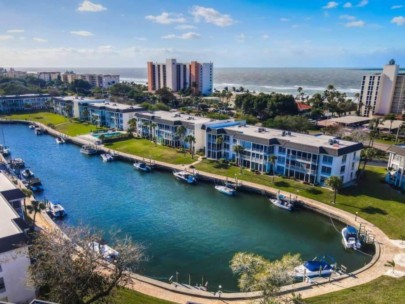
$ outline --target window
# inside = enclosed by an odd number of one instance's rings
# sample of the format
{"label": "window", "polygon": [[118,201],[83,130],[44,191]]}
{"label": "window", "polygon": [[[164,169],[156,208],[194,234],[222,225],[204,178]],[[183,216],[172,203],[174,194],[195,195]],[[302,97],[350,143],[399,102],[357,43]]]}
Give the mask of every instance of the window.
{"label": "window", "polygon": [[342,175],[345,171],[345,166],[341,166],[340,172]]}
{"label": "window", "polygon": [[321,173],[324,174],[330,175],[331,173],[331,167],[322,166],[321,169]]}
{"label": "window", "polygon": [[286,149],[282,147],[279,147],[278,150],[279,153],[283,153],[283,155],[286,151]]}
{"label": "window", "polygon": [[333,162],[333,158],[332,156],[328,156],[324,155],[323,158],[323,162],[326,163],[331,163]]}
{"label": "window", "polygon": [[0,278],[0,293],[2,293],[6,291],[5,285],[4,278]]}
{"label": "window", "polygon": [[344,155],[342,158],[342,163],[345,163],[347,158],[347,155]]}

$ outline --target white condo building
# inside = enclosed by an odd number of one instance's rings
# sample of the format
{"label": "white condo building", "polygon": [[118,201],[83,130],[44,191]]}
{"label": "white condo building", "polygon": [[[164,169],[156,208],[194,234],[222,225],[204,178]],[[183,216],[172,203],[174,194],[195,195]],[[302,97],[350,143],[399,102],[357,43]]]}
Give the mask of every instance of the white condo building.
{"label": "white condo building", "polygon": [[362,83],[360,97],[360,102],[362,103],[361,116],[386,115],[390,113],[399,114],[403,114],[405,103],[405,74],[399,72],[400,70],[399,65],[395,64],[395,60],[391,60],[388,64],[384,66],[382,73],[364,76]]}

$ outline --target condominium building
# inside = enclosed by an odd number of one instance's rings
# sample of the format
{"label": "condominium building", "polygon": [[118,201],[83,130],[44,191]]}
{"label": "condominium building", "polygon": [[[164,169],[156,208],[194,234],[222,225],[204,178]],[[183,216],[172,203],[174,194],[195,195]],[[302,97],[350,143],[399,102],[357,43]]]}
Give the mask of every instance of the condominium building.
{"label": "condominium building", "polygon": [[383,67],[382,73],[371,75],[365,75],[363,78],[359,102],[362,104],[361,115],[367,117],[375,115],[386,115],[390,113],[399,114],[403,114],[405,103],[405,73],[400,73],[399,65],[395,64],[395,60],[391,60],[388,64]]}
{"label": "condominium building", "polygon": [[[316,136],[248,125],[239,124],[233,126],[221,127],[211,126],[206,129],[206,146],[205,154],[207,158],[232,160],[248,169],[265,173],[274,172],[280,175],[290,177],[310,183],[324,185],[326,179],[332,176],[339,176],[346,186],[355,180],[360,160],[360,152],[362,148],[362,144],[342,140],[338,140],[333,137],[324,135]],[[243,146],[243,152],[237,154],[234,150],[234,146]],[[274,165],[271,160],[272,155],[277,156]],[[219,136],[223,139],[218,140]]]}
{"label": "condominium building", "polygon": [[63,81],[67,83],[71,83],[76,80],[79,79],[86,81],[90,83],[92,87],[96,87],[103,88],[107,89],[113,85],[120,82],[120,76],[118,75],[104,74],[75,74],[74,72],[70,71],[71,72],[66,72],[61,76],[62,80]]}
{"label": "condominium building", "polygon": [[7,77],[12,78],[22,78],[26,76],[27,76],[28,73],[24,71],[18,71],[13,68],[10,68],[7,73]]}
{"label": "condominium building", "polygon": [[103,103],[107,101],[104,99],[93,99],[81,97],[73,96],[67,96],[63,97],[52,97],[52,104],[54,112],[64,116],[77,118],[77,119],[86,121],[89,120],[88,105],[91,103]]}
{"label": "condominium building", "polygon": [[[5,191],[13,191],[13,189],[1,191],[0,200],[0,290],[0,301],[16,303],[27,303],[35,297],[35,288],[29,285],[28,274],[28,269],[30,265],[30,261],[28,249],[28,243],[27,232],[29,227],[21,217],[15,207],[12,206],[3,193]],[[3,173],[0,173],[0,188],[8,187],[8,183],[12,184]],[[20,205],[17,209],[21,209]]]}
{"label": "condominium building", "polygon": [[405,190],[405,145],[392,145],[388,150],[389,154],[390,152],[388,163],[388,172],[386,176],[386,181],[391,184],[401,189]]}
{"label": "condominium building", "polygon": [[37,75],[39,79],[41,79],[47,82],[55,81],[57,80],[61,80],[61,73],[59,72],[39,72]]}
{"label": "condominium building", "polygon": [[191,89],[193,94],[197,95],[201,94],[204,95],[209,95],[212,93],[213,85],[213,63],[200,63],[193,61],[190,63],[179,63],[174,59],[167,59],[165,63],[157,63],[149,62],[147,63],[148,83],[148,89],[150,92],[155,91],[164,87],[168,88],[174,92],[187,89]]}
{"label": "condominium building", "polygon": [[49,108],[49,104],[51,100],[51,96],[48,94],[26,94],[22,95],[4,95],[0,96],[0,113],[6,114],[9,113],[27,111],[32,111],[41,110]]}

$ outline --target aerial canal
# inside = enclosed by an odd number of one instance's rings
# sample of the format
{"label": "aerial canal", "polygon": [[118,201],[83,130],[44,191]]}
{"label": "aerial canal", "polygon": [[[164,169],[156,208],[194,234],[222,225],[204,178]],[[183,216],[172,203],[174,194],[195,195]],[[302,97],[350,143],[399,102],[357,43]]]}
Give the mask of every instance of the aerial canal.
{"label": "aerial canal", "polygon": [[[300,209],[290,213],[271,205],[264,196],[239,192],[236,197],[228,197],[215,190],[213,185],[201,183],[192,187],[179,182],[169,173],[157,172],[146,174],[133,170],[131,164],[123,162],[103,163],[99,156],[90,157],[79,153],[79,147],[69,144],[57,145],[54,138],[47,135],[37,136],[25,125],[3,124],[5,142],[11,148],[12,157],[22,157],[26,164],[42,181],[45,191],[36,197],[62,202],[69,216],[63,221],[69,225],[85,224],[96,227],[106,232],[112,229],[119,229],[122,235],[128,234],[136,241],[146,245],[149,262],[145,263],[142,274],[155,278],[166,280],[178,271],[180,281],[187,282],[191,273],[191,284],[201,283],[202,275],[212,289],[221,284],[224,290],[237,290],[236,281],[229,268],[229,263],[234,253],[240,251],[253,252],[271,259],[279,258],[287,252],[300,253],[304,259],[310,259],[318,255],[328,254],[334,257],[338,263],[347,266],[349,271],[362,267],[371,257],[343,249],[340,235],[333,226],[329,218],[312,212]],[[342,225],[335,221],[336,228],[341,229]]]}

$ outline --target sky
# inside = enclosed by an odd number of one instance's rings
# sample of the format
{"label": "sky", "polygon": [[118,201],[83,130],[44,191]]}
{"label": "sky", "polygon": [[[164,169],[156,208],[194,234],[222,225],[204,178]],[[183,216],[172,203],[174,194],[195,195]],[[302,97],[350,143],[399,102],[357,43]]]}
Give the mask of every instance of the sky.
{"label": "sky", "polygon": [[394,57],[399,65],[405,66],[405,0],[356,0],[348,1],[300,0],[218,0],[214,1],[164,0],[0,0],[0,67],[146,67],[146,61],[163,61],[167,58],[176,58],[180,63],[195,60],[202,62],[212,62],[217,67],[380,67]]}

